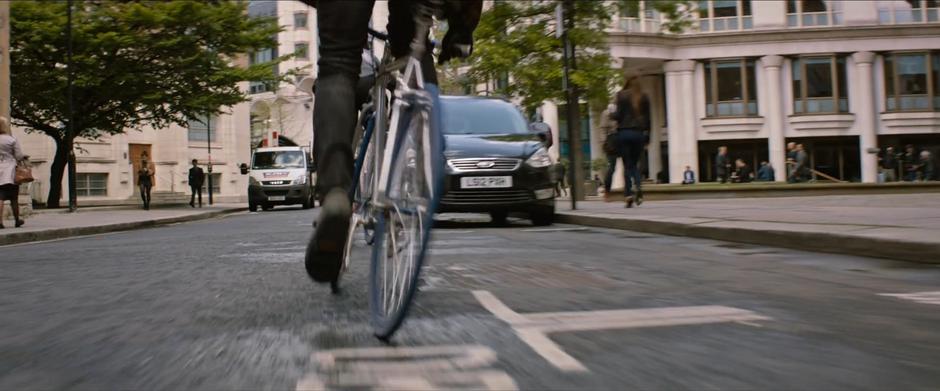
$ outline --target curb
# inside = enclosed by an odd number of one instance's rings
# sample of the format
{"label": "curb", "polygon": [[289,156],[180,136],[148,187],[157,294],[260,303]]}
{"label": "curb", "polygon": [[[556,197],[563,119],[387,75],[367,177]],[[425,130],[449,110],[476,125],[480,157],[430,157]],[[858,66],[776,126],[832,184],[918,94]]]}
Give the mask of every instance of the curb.
{"label": "curb", "polygon": [[26,243],[30,242],[60,239],[79,236],[83,236],[148,228],[171,224],[204,220],[220,216],[247,210],[247,207],[238,207],[185,216],[171,217],[162,218],[124,223],[119,223],[97,226],[53,229],[42,231],[15,233],[0,236],[0,246]]}
{"label": "curb", "polygon": [[864,238],[856,236],[829,233],[784,231],[778,230],[760,230],[725,227],[710,227],[688,224],[650,220],[587,216],[565,213],[557,213],[555,222],[569,224],[626,230],[675,236],[684,236],[796,249],[801,250],[882,258],[930,264],[940,264],[940,244],[876,238]]}

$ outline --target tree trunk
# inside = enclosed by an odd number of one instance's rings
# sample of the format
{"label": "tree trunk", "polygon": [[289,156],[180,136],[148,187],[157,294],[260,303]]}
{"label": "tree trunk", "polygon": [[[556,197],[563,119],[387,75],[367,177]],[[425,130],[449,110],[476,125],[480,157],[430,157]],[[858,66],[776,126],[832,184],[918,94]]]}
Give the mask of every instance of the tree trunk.
{"label": "tree trunk", "polygon": [[50,174],[48,198],[46,204],[47,208],[59,208],[62,194],[62,183],[65,170],[68,162],[69,152],[72,148],[72,140],[60,140],[56,140],[56,150],[52,164]]}

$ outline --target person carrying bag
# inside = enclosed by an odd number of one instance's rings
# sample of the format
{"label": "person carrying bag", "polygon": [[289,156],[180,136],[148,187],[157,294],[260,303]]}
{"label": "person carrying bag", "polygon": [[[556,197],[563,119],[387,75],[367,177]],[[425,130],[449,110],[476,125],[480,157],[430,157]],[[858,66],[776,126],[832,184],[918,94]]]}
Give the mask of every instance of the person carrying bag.
{"label": "person carrying bag", "polygon": [[0,118],[0,229],[4,228],[2,221],[2,209],[4,201],[10,201],[15,227],[20,227],[26,223],[20,219],[18,201],[19,185],[33,180],[31,172],[27,162],[28,156],[23,153],[16,138],[12,136],[9,120],[5,118]]}

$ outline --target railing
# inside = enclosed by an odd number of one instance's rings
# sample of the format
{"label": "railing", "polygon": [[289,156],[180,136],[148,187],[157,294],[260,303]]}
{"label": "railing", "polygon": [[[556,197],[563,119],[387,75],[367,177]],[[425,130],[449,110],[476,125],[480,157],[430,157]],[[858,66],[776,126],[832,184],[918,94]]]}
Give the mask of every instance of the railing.
{"label": "railing", "polygon": [[660,21],[643,18],[634,18],[622,17],[619,22],[619,28],[626,32],[656,33],[661,32],[662,23]]}
{"label": "railing", "polygon": [[835,25],[839,25],[843,24],[842,11],[832,11],[793,13],[788,13],[787,16],[788,26],[793,27],[814,27]]}

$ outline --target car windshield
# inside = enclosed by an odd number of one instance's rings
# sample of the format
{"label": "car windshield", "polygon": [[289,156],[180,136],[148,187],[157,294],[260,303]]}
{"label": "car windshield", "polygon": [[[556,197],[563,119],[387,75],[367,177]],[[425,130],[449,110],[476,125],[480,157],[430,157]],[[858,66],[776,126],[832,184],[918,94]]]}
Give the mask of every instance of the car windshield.
{"label": "car windshield", "polygon": [[305,160],[303,151],[273,151],[269,152],[256,152],[254,155],[252,169],[278,169],[301,168],[305,168]]}
{"label": "car windshield", "polygon": [[445,134],[458,135],[522,134],[527,134],[528,130],[525,120],[519,111],[512,105],[502,101],[493,99],[442,99],[443,130]]}

